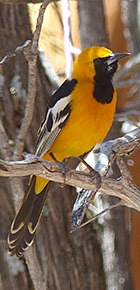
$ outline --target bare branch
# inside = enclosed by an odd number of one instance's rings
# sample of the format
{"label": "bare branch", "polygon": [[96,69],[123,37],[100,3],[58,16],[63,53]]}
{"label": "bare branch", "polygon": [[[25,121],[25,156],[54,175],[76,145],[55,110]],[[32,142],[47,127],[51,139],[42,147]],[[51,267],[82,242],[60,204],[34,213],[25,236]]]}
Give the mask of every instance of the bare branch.
{"label": "bare branch", "polygon": [[19,160],[23,151],[24,145],[24,143],[29,127],[30,126],[33,114],[35,97],[36,91],[36,58],[32,58],[31,55],[31,47],[28,47],[24,53],[26,58],[28,62],[28,75],[29,73],[28,82],[28,93],[26,106],[25,113],[22,123],[22,124],[17,137],[16,142],[15,148],[12,160]]}
{"label": "bare branch", "polygon": [[99,157],[97,163],[95,167],[95,170],[102,176],[106,175],[108,171],[109,168],[114,160],[117,156],[122,156],[131,154],[135,150],[139,148],[140,148],[140,128],[139,128],[130,132],[122,137],[118,138],[114,140],[110,140],[106,142],[101,145]]}
{"label": "bare branch", "polygon": [[34,56],[37,55],[38,42],[39,40],[41,30],[43,21],[43,19],[46,8],[51,1],[52,0],[44,0],[42,5],[40,7],[39,14],[37,20],[37,22],[34,34],[33,36],[32,45],[31,51],[32,57],[36,57]]}
{"label": "bare branch", "polygon": [[[70,170],[66,172],[66,176],[65,179],[63,173],[58,165],[42,159],[38,157],[33,155],[27,154],[25,160],[14,162],[8,162],[0,160],[0,176],[22,176],[34,174],[35,175],[39,175],[47,179],[61,183],[64,183],[75,187],[78,186],[95,192],[97,184],[96,176],[91,173],[81,172],[74,170]],[[122,176],[119,180],[112,180],[111,178],[107,178],[103,177],[101,186],[100,191],[101,192],[108,195],[116,196],[122,199],[122,203],[127,206],[135,209],[140,211],[140,190],[133,181],[132,177],[123,160],[118,159],[118,163]],[[114,159],[118,156],[128,155],[140,147],[140,129],[136,129],[122,137],[117,139],[105,142],[101,147],[101,151],[95,169],[103,176],[108,172],[108,169]]]}
{"label": "bare branch", "polygon": [[[66,174],[65,181],[64,176],[62,171],[57,165],[47,161],[41,160],[35,157],[27,160],[11,162],[7,162],[0,160],[0,176],[24,176],[33,174],[41,176],[50,180],[55,181],[59,183],[64,183],[75,187],[77,186],[94,191],[96,190],[96,177],[94,180],[94,175],[90,173],[82,172],[70,169]],[[120,198],[124,201],[124,204],[137,210],[140,211],[140,191],[137,186],[133,183],[132,179],[125,175],[125,171],[122,170],[123,174],[122,178],[119,180],[112,180],[111,178],[107,178],[103,177],[101,186],[100,191],[101,192],[108,195],[116,196]]]}
{"label": "bare branch", "polygon": [[9,58],[13,57],[17,55],[25,50],[27,50],[25,49],[31,46],[31,40],[27,40],[24,44],[16,48],[16,49],[12,51],[7,53],[5,57],[4,55],[4,58],[0,61],[0,65],[2,65],[8,61],[9,59]]}

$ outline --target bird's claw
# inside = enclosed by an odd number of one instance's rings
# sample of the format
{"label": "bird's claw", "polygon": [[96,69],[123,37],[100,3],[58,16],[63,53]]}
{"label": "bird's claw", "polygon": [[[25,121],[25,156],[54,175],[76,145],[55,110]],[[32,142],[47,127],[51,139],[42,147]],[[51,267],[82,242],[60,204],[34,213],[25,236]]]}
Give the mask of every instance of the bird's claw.
{"label": "bird's claw", "polygon": [[65,185],[66,176],[66,172],[70,170],[70,169],[66,164],[65,162],[61,162],[57,160],[53,154],[54,153],[50,153],[50,155],[55,162],[62,171],[62,172],[64,179],[64,183]]}
{"label": "bird's claw", "polygon": [[93,173],[93,181],[96,177],[96,182],[97,180],[96,185],[96,192],[100,189],[102,181],[101,176],[95,169],[91,169],[90,172],[92,175]]}

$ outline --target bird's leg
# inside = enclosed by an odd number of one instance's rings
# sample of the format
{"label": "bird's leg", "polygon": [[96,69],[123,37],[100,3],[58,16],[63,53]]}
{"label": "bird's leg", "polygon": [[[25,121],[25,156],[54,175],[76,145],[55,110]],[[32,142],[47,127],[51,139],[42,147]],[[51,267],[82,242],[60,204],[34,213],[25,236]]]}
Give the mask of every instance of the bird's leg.
{"label": "bird's leg", "polygon": [[95,179],[97,180],[96,187],[96,192],[95,193],[100,189],[101,185],[101,178],[100,174],[87,163],[83,158],[83,157],[80,156],[79,159],[89,170],[91,174],[92,172],[93,176],[93,179],[97,178]]}
{"label": "bird's leg", "polygon": [[56,159],[53,153],[48,154],[52,157],[52,158],[62,171],[64,178],[64,183],[65,185],[66,173],[66,172],[70,170],[69,167],[64,163],[66,162],[61,162]]}

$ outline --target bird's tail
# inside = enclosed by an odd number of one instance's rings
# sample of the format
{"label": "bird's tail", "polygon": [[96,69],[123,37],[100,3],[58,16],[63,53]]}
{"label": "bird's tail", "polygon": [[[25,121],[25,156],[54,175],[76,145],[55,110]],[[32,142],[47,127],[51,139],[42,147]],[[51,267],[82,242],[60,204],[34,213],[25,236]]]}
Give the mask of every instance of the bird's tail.
{"label": "bird's tail", "polygon": [[28,187],[23,201],[12,223],[10,231],[8,238],[9,251],[10,255],[15,255],[16,253],[17,257],[21,257],[26,249],[32,244],[33,240],[37,227],[39,223],[47,193],[48,191],[49,183],[50,182],[46,181],[47,186],[45,186],[41,192],[37,194],[35,191],[36,176],[33,176],[30,183]]}

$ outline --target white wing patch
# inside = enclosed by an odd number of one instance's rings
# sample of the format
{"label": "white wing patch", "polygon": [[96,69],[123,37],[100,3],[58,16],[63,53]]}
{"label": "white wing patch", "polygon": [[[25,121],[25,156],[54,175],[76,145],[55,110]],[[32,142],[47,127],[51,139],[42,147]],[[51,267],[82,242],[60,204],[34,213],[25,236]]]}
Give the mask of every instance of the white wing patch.
{"label": "white wing patch", "polygon": [[65,108],[68,104],[69,102],[70,104],[71,96],[71,95],[67,96],[66,97],[59,100],[51,110],[52,112],[53,118],[54,116],[54,122],[56,119],[57,114],[59,114],[62,110],[63,112]]}
{"label": "white wing patch", "polygon": [[71,94],[73,90],[74,90],[77,83],[77,79],[73,79],[69,80],[67,79],[58,89],[52,96],[49,101],[46,115],[45,119],[40,128],[38,134],[38,138],[36,144],[36,150],[35,154],[41,157],[48,151],[67,121],[71,112]]}
{"label": "white wing patch", "polygon": [[53,107],[48,109],[45,120],[44,121],[40,129],[36,146],[36,152],[35,154],[41,157],[47,152],[53,143],[63,127],[66,121],[70,114],[70,107],[71,95],[70,95],[58,100]]}
{"label": "white wing patch", "polygon": [[50,129],[50,131],[56,130],[55,129],[56,127],[60,125],[60,123],[64,123],[63,122],[67,116],[66,114],[65,116],[65,113],[63,117],[63,113],[65,110],[65,109],[70,102],[71,96],[70,94],[69,96],[65,96],[67,97],[61,99],[57,101],[55,105],[54,104],[53,108],[49,108],[48,112],[47,113],[46,119],[41,128],[40,133],[44,130],[45,126],[49,127],[50,126],[46,123],[49,122],[49,116],[53,117],[52,118],[52,125]]}

